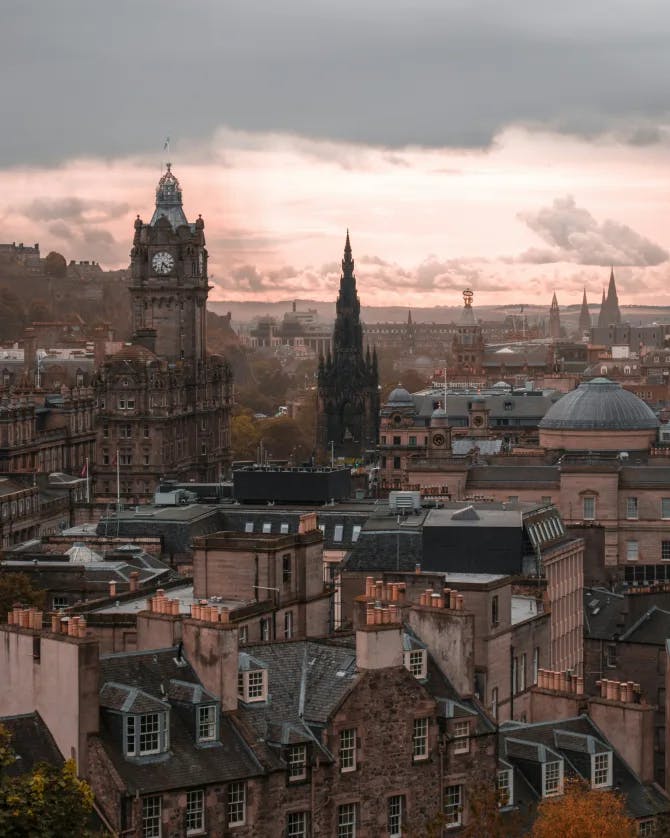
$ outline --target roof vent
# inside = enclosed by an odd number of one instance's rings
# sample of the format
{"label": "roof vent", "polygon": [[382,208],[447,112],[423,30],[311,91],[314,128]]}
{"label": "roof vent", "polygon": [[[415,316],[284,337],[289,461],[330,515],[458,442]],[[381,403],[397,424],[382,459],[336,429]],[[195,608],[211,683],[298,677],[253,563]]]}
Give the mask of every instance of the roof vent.
{"label": "roof vent", "polygon": [[475,509],[472,505],[470,505],[459,510],[452,515],[452,520],[479,520],[480,517]]}

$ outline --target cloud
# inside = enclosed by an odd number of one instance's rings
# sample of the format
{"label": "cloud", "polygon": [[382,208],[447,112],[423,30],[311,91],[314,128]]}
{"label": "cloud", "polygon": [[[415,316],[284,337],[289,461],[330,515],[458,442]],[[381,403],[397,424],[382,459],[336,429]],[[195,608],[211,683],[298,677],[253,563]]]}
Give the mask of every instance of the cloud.
{"label": "cloud", "polygon": [[65,220],[70,222],[103,223],[122,217],[130,211],[129,203],[88,199],[72,196],[52,199],[46,198],[38,198],[26,205],[20,210],[23,215],[32,220],[37,221]]}
{"label": "cloud", "polygon": [[[46,3],[41,0],[14,1],[3,23],[3,47],[0,59],[4,87],[3,118],[13,130],[0,133],[0,166],[26,165],[93,155],[161,154],[163,133],[180,134],[182,149],[214,135],[224,125],[247,132],[275,132],[325,140],[385,146],[486,147],[509,125],[527,124],[592,138],[611,131],[632,142],[656,142],[668,112],[666,81],[670,72],[670,21],[666,0],[640,0],[636,3],[572,0],[553,6],[533,0],[499,3],[409,0],[342,0],[338,3],[290,0],[274,5],[255,0],[237,4],[233,15],[227,3],[205,2],[194,12],[191,4],[168,2],[160,4],[121,0],[106,4],[75,0]],[[176,33],[190,31],[197,24],[199,37],[176,40]],[[101,31],[114,49],[99,49]],[[118,69],[132,60],[131,77]]]}
{"label": "cloud", "polygon": [[533,213],[526,213],[518,215],[545,243],[547,247],[531,248],[519,256],[517,261],[541,264],[560,262],[569,262],[593,266],[624,265],[644,267],[658,265],[667,260],[670,255],[664,248],[624,224],[608,219],[600,223],[586,209],[578,207],[572,195],[555,199],[550,207],[545,207]]}

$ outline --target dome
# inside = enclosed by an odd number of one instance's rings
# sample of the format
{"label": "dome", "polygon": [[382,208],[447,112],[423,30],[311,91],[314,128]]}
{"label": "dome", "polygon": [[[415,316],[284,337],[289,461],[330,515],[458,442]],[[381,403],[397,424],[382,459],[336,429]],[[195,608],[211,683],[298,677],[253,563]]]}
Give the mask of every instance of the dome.
{"label": "dome", "polygon": [[431,417],[432,419],[443,418],[447,418],[448,414],[442,407],[438,407],[432,412]]}
{"label": "dome", "polygon": [[387,404],[391,405],[398,406],[409,406],[414,407],[414,402],[411,395],[405,388],[399,386],[393,390],[389,396]]}
{"label": "dome", "polygon": [[659,421],[647,404],[631,392],[623,389],[620,384],[605,378],[600,377],[581,384],[574,390],[560,398],[547,412],[539,424],[540,430],[571,430],[580,431],[597,430],[622,431],[655,430],[659,425]]}

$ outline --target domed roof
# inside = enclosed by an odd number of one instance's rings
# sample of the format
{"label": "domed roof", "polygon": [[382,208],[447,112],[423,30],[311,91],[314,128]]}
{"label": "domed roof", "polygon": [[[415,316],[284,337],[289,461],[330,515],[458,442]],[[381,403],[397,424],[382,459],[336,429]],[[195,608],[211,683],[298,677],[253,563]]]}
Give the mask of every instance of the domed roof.
{"label": "domed roof", "polygon": [[437,418],[447,418],[448,414],[444,408],[440,406],[440,407],[434,409],[430,417],[434,419]]}
{"label": "domed roof", "polygon": [[409,392],[401,386],[399,386],[390,393],[387,403],[397,406],[414,406],[414,402]]}
{"label": "domed roof", "polygon": [[623,389],[620,384],[605,378],[600,377],[584,383],[558,400],[547,412],[539,424],[539,429],[571,430],[602,430],[623,431],[656,429],[659,425],[659,421],[646,403],[631,392]]}

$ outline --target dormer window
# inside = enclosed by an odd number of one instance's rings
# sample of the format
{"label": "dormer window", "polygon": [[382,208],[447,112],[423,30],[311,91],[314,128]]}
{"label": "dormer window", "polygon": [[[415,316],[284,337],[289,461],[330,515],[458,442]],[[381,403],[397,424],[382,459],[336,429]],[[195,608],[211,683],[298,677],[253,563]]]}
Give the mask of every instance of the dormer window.
{"label": "dormer window", "polygon": [[197,727],[198,733],[198,742],[211,742],[217,739],[218,729],[218,719],[217,706],[214,704],[210,705],[202,705],[197,707],[198,723]]}
{"label": "dormer window", "polygon": [[267,671],[262,669],[256,670],[241,671],[238,675],[238,696],[244,703],[250,703],[263,702],[267,700]]}
{"label": "dormer window", "polygon": [[562,794],[563,786],[563,760],[547,762],[542,764],[542,781],[543,797],[557,796]]}
{"label": "dormer window", "polygon": [[591,754],[591,782],[592,788],[604,788],[612,786],[612,751]]}
{"label": "dormer window", "polygon": [[423,649],[404,652],[404,663],[405,667],[416,679],[421,680],[427,678],[427,652]]}
{"label": "dormer window", "polygon": [[125,751],[127,756],[147,756],[166,752],[169,747],[169,711],[155,713],[150,713],[139,715],[129,715],[125,717]]}

